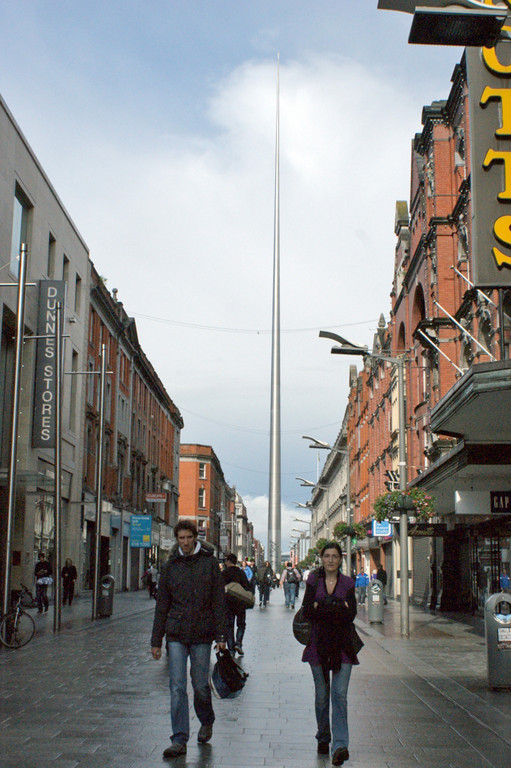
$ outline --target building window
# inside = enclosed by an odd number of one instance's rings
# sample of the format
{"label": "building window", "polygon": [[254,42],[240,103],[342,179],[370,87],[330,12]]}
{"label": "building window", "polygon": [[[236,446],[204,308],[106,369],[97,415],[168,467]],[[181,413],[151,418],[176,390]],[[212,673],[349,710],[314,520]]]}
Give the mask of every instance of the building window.
{"label": "building window", "polygon": [[199,462],[199,478],[202,479],[206,479],[206,463],[201,462],[200,464]]}
{"label": "building window", "polygon": [[200,509],[205,509],[206,507],[206,491],[203,487],[199,489],[198,498],[198,505]]}
{"label": "building window", "polygon": [[47,274],[49,278],[53,278],[55,271],[55,259],[56,241],[52,234],[49,232],[48,243],[47,266]]}
{"label": "building window", "polygon": [[74,312],[79,315],[81,310],[82,294],[82,281],[80,277],[76,274],[75,289],[75,293]]}
{"label": "building window", "polygon": [[12,232],[11,247],[10,270],[15,277],[19,277],[19,257],[22,244],[28,244],[29,215],[31,207],[27,199],[18,188],[15,194],[14,202]]}
{"label": "building window", "polygon": [[92,405],[94,405],[95,378],[94,367],[94,362],[90,360],[88,362],[87,389],[87,402]]}
{"label": "building window", "polygon": [[69,422],[69,429],[74,432],[76,429],[77,386],[78,382],[77,380],[78,366],[78,354],[74,349],[72,352],[72,370],[70,378],[70,399]]}
{"label": "building window", "polygon": [[[63,259],[62,278],[66,283],[67,284],[68,283],[69,279],[70,266],[70,262],[67,256],[65,255],[64,254]],[[67,285],[66,284],[66,291],[67,291]]]}

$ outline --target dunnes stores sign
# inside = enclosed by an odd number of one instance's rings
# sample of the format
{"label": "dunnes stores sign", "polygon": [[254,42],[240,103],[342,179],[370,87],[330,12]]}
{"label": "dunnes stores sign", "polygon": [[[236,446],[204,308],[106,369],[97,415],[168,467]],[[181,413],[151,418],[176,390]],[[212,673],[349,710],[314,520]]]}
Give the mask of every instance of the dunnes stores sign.
{"label": "dunnes stores sign", "polygon": [[34,392],[33,426],[32,443],[33,448],[54,448],[56,440],[55,430],[56,402],[56,357],[57,305],[60,301],[64,307],[66,281],[50,281],[39,281],[39,290],[37,336],[36,358]]}
{"label": "dunnes stores sign", "polygon": [[[472,231],[474,282],[477,287],[501,287],[511,286],[511,40],[502,39],[494,48],[466,48],[466,54],[469,103],[471,158]],[[511,17],[509,13],[503,31],[511,35]],[[511,0],[506,1],[511,9]]]}

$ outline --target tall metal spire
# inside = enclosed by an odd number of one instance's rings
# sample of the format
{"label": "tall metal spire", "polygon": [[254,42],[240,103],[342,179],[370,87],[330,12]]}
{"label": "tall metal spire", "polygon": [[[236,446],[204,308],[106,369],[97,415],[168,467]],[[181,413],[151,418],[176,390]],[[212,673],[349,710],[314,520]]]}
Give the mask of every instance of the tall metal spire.
{"label": "tall metal spire", "polygon": [[280,447],[281,437],[280,414],[280,214],[279,210],[280,196],[279,141],[279,54],[277,60],[276,128],[275,159],[275,188],[274,221],[273,284],[272,341],[271,384],[270,466],[269,471],[268,547],[267,557],[274,571],[280,571],[281,551],[281,452]]}

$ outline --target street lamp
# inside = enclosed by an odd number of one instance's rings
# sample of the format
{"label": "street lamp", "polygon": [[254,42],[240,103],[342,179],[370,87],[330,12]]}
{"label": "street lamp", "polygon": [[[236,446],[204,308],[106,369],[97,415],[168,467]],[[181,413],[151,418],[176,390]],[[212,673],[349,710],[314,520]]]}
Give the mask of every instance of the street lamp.
{"label": "street lamp", "polygon": [[[302,435],[303,439],[311,441],[309,448],[323,449],[332,451],[347,456],[347,470],[346,493],[346,511],[347,525],[351,528],[352,522],[351,497],[350,478],[350,456],[349,449],[343,449],[331,446],[329,443],[307,435]],[[346,538],[346,575],[351,576],[352,552],[352,546],[351,533]]]}
{"label": "street lamp", "polygon": [[[318,484],[300,477],[295,478],[300,481],[302,486],[310,487],[316,489],[326,492],[326,508],[324,518],[325,518],[326,536],[328,541],[330,537],[329,524],[329,485],[326,486]],[[316,529],[316,535],[317,533],[317,527]]]}
{"label": "street lamp", "polygon": [[490,5],[482,0],[418,0],[379,0],[378,9],[400,11],[413,14],[413,20],[408,43],[469,46],[480,47],[493,47],[499,39],[507,14],[508,8],[503,2],[498,5]]}
{"label": "street lamp", "polygon": [[[328,338],[338,342],[341,346],[331,348],[331,354],[356,355],[384,360],[396,365],[398,372],[398,398],[399,420],[398,446],[399,454],[399,491],[404,495],[407,485],[406,441],[405,428],[404,356],[392,357],[368,351],[368,346],[356,346],[339,335],[326,331],[320,331],[319,336],[323,338]],[[407,511],[403,503],[400,508],[400,549],[401,635],[409,636],[409,595],[408,572],[408,522]]]}

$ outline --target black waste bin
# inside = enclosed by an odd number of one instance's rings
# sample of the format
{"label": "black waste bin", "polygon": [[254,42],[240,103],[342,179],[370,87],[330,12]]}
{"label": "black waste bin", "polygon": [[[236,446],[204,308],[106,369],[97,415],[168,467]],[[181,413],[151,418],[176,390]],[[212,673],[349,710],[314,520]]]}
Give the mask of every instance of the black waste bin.
{"label": "black waste bin", "polygon": [[485,604],[484,614],[485,620],[485,632],[487,652],[488,680],[489,687],[493,689],[503,688],[511,689],[511,595],[501,592],[490,596]]}
{"label": "black waste bin", "polygon": [[100,581],[100,593],[98,603],[98,617],[108,617],[112,615],[113,610],[114,590],[115,580],[113,576],[109,575],[104,575]]}
{"label": "black waste bin", "polygon": [[384,613],[383,609],[384,603],[384,590],[382,582],[377,579],[370,580],[370,583],[368,589],[368,608],[367,617],[369,623],[383,623]]}

